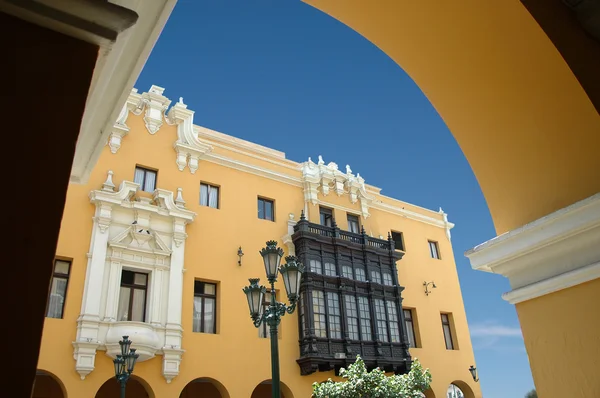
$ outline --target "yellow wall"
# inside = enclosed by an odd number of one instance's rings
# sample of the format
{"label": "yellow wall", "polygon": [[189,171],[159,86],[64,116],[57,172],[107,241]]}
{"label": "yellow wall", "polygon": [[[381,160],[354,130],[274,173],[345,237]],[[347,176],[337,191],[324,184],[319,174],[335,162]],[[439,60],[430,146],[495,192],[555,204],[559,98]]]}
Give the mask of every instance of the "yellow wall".
{"label": "yellow wall", "polygon": [[466,156],[483,191],[498,234],[511,230],[600,191],[600,158],[596,155],[600,144],[600,117],[568,66],[550,40],[518,0],[497,2],[476,0],[458,0],[454,2],[334,0],[303,0],[355,30],[381,49],[408,73],[428,98],[444,120]]}
{"label": "yellow wall", "polygon": [[591,304],[600,302],[600,278],[582,284],[537,298],[516,304],[517,309],[538,395],[543,398],[578,397],[600,397],[600,378],[598,374],[600,367],[600,313]]}
{"label": "yellow wall", "polygon": [[[250,277],[264,277],[264,270],[258,250],[270,239],[280,240],[287,232],[288,213],[294,213],[297,220],[304,203],[303,188],[275,181],[202,160],[195,176],[187,168],[182,172],[177,169],[173,144],[176,139],[176,127],[164,124],[154,136],[147,132],[142,117],[130,114],[126,124],[131,128],[117,154],[111,154],[107,146],[86,185],[70,185],[56,255],[74,259],[63,319],[46,319],[39,368],[52,372],[64,383],[69,397],[92,398],[104,382],[113,377],[112,360],[102,352],[97,352],[95,369],[82,381],[76,372],[72,346],[76,333],[76,321],[80,311],[94,209],[88,198],[89,191],[101,188],[109,169],[113,171],[115,186],[124,180],[132,181],[136,164],[158,169],[157,187],[173,191],[182,186],[187,208],[197,213],[197,219],[187,227],[182,317],[184,353],[179,375],[168,385],[161,374],[162,356],[137,364],[134,373],[150,387],[155,397],[177,397],[187,384],[196,378],[209,378],[217,381],[223,396],[248,397],[262,381],[270,379],[269,339],[260,339],[248,316],[247,302],[241,291]],[[371,218],[361,220],[369,234],[386,236],[391,229],[404,233],[406,255],[398,264],[400,283],[407,288],[403,294],[405,307],[416,308],[421,348],[411,349],[411,353],[433,372],[433,391],[442,398],[448,385],[455,380],[465,381],[480,398],[479,385],[472,381],[468,367],[475,364],[451,244],[442,228],[371,208]],[[295,397],[310,397],[312,382],[334,377],[332,372],[301,376],[296,360],[299,355],[297,314],[284,316],[280,330],[281,379]],[[192,333],[193,285],[195,278],[218,282],[217,334]],[[255,162],[300,178],[300,172],[292,161],[276,160],[289,166],[280,166],[216,147],[214,151],[248,162]],[[220,185],[220,209],[199,206],[199,181]],[[452,312],[459,350],[451,351],[445,349],[439,312]],[[276,222],[257,219],[256,195],[275,199]],[[358,209],[346,195],[338,198],[332,191],[328,197],[318,196],[334,206]],[[439,241],[442,260],[431,259],[427,239]],[[395,201],[399,205],[441,221],[442,216],[438,213]],[[431,295],[425,296],[422,281],[433,281],[438,285]],[[345,212],[335,208],[340,228],[347,228]],[[310,219],[318,220],[318,206],[310,206]],[[236,251],[240,245],[245,253],[240,268]],[[388,204],[394,199],[381,197]],[[278,289],[285,291],[280,283]]]}

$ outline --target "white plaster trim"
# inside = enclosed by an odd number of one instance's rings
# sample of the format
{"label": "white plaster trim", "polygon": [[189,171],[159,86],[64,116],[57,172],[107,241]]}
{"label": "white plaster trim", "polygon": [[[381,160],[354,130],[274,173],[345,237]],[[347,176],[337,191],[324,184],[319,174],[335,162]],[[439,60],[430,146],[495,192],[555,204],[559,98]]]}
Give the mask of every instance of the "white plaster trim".
{"label": "white plaster trim", "polygon": [[599,193],[548,215],[515,230],[508,232],[475,247],[464,254],[469,258],[473,269],[500,274],[508,278],[513,290],[502,297],[513,303],[520,302],[587,281],[598,277],[600,258],[600,193]]}
{"label": "white plaster trim", "polygon": [[469,258],[474,269],[490,272],[494,272],[493,268],[519,256],[538,250],[548,245],[585,231],[600,224],[600,192],[590,197],[559,210],[514,230],[505,233],[483,243],[465,252],[465,256]]}
{"label": "white plaster trim", "polygon": [[71,182],[85,184],[112,132],[114,123],[129,95],[134,84],[175,5],[177,0],[134,1],[128,0],[111,0],[112,3],[126,7],[136,12],[139,16],[135,25],[119,35],[116,41],[109,46],[100,49],[93,74],[82,120],[80,132],[77,142],[71,174]]}
{"label": "white plaster trim", "polygon": [[548,294],[584,283],[595,279],[600,278],[600,262],[593,264],[571,271],[522,287],[503,294],[502,298],[512,304],[516,304],[528,300]]}
{"label": "white plaster trim", "polygon": [[389,204],[376,200],[375,200],[369,205],[373,208],[391,213],[396,215],[400,215],[404,217],[442,228],[449,230],[453,228],[456,224],[442,220],[431,217],[408,210]]}

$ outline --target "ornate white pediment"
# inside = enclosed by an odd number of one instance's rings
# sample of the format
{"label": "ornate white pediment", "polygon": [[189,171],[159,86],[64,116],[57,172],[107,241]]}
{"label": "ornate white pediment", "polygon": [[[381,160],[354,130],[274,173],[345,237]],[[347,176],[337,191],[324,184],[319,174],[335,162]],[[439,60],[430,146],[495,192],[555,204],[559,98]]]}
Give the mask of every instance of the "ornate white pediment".
{"label": "ornate white pediment", "polygon": [[124,249],[156,255],[168,256],[172,253],[169,248],[154,231],[148,228],[145,228],[136,224],[129,227],[119,234],[109,242],[109,246]]}
{"label": "ornate white pediment", "polygon": [[337,164],[333,162],[326,164],[320,154],[316,165],[309,157],[308,161],[301,163],[300,167],[302,171],[305,201],[315,205],[319,202],[318,195],[320,191],[322,195],[327,196],[332,189],[339,196],[348,195],[352,204],[360,201],[362,215],[366,218],[369,216],[369,205],[374,199],[366,193],[365,181],[358,173],[354,175],[349,165],[346,165],[346,173],[340,171]]}

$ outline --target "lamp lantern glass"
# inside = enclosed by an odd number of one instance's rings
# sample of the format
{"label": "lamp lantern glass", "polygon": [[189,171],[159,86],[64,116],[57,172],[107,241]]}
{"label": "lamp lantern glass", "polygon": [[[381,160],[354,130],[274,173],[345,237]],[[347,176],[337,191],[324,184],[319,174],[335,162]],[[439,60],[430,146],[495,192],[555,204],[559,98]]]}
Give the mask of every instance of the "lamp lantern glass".
{"label": "lamp lantern glass", "polygon": [[127,356],[127,369],[128,373],[132,373],[137,360],[140,354],[136,354],[136,349],[132,348]]}
{"label": "lamp lantern glass", "polygon": [[258,283],[260,279],[258,278],[249,278],[250,285],[243,288],[243,292],[246,294],[250,312],[251,317],[254,319],[258,318],[262,312],[262,305],[266,289],[264,286],[259,286]]}
{"label": "lamp lantern glass", "polygon": [[284,284],[288,298],[291,303],[297,301],[299,292],[301,279],[304,269],[303,264],[299,262],[295,256],[287,256],[285,259],[286,263],[280,267],[280,271],[283,278]]}
{"label": "lamp lantern glass", "polygon": [[132,342],[128,338],[128,336],[123,336],[123,338],[119,343],[121,351],[121,356],[124,358],[129,352],[130,346]]}
{"label": "lamp lantern glass", "polygon": [[118,354],[114,360],[113,360],[115,372],[115,376],[117,377],[122,374],[124,369],[123,368],[124,362],[125,362],[122,355]]}
{"label": "lamp lantern glass", "polygon": [[280,263],[284,253],[282,249],[277,246],[277,242],[273,240],[265,242],[267,246],[260,251],[260,253],[263,258],[266,273],[268,281],[273,281],[277,279],[277,275],[279,270]]}

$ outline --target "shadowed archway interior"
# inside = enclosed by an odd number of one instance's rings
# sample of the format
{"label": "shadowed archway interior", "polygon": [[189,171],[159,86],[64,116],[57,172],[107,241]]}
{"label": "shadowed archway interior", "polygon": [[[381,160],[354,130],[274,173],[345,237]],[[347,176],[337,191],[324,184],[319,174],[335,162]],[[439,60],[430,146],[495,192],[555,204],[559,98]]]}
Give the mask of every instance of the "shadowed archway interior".
{"label": "shadowed archway interior", "polygon": [[229,394],[223,385],[217,380],[210,378],[199,378],[190,382],[185,386],[180,395],[179,398],[193,398],[197,397],[210,398],[229,398]]}
{"label": "shadowed archway interior", "polygon": [[67,396],[65,392],[62,384],[58,378],[54,375],[46,371],[38,370],[36,373],[32,398],[66,398]]}
{"label": "shadowed archway interior", "polygon": [[[126,386],[126,396],[129,398],[155,398],[151,389],[143,379],[132,375]],[[119,396],[120,392],[120,385],[115,378],[111,378],[102,385],[96,394],[94,398],[114,398]]]}
{"label": "shadowed archway interior", "polygon": [[[252,393],[251,398],[271,398],[271,379],[262,382],[256,386]],[[281,398],[294,398],[293,394],[289,388],[285,383],[281,382]]]}

